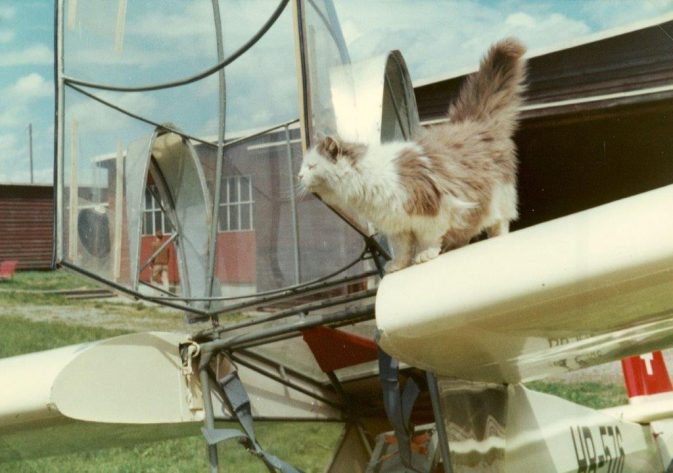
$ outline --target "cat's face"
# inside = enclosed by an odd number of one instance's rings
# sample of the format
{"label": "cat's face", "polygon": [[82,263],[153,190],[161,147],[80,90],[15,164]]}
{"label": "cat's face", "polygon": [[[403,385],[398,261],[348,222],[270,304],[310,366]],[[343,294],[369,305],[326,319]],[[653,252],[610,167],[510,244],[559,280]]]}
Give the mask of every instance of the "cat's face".
{"label": "cat's face", "polygon": [[319,140],[317,144],[304,155],[301,168],[298,176],[301,186],[307,191],[319,194],[334,190],[341,174],[345,171],[344,166],[349,166],[349,164],[344,162],[341,143],[332,137],[326,137]]}

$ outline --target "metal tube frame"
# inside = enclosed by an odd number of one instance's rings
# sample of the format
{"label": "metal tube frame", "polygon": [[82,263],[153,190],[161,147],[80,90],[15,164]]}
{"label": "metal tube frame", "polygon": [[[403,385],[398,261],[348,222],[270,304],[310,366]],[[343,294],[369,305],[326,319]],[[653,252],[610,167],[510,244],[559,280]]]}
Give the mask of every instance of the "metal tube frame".
{"label": "metal tube frame", "polygon": [[284,126],[286,145],[286,152],[289,174],[290,196],[290,205],[292,225],[292,234],[294,245],[294,257],[295,281],[295,285],[299,284],[301,280],[301,271],[299,247],[299,230],[297,214],[294,177],[292,148],[290,140],[289,125]]}
{"label": "metal tube frame", "polygon": [[[331,284],[327,281],[346,271],[358,263],[367,260],[367,251],[365,250],[360,256],[345,266],[329,274],[313,280],[305,282],[300,284],[248,295],[225,297],[175,297],[174,300],[179,301],[229,301],[246,300],[241,305],[233,306],[229,306],[213,313],[219,314],[235,310],[244,307],[271,300],[273,296],[282,298],[289,296],[303,294],[308,291],[318,288],[320,283]],[[364,273],[359,275],[350,277],[361,278],[365,278],[372,275],[369,273]],[[339,281],[333,281],[334,284]],[[271,296],[267,298],[264,296]]]}
{"label": "metal tube frame", "polygon": [[270,379],[294,390],[333,407],[340,409],[344,409],[344,406],[324,397],[317,395],[309,390],[283,378],[283,377],[269,372],[235,355],[235,353],[230,353],[229,357],[232,361],[248,368]]}
{"label": "metal tube frame", "polygon": [[61,230],[63,225],[62,209],[63,205],[63,154],[64,132],[64,83],[63,79],[64,73],[64,58],[63,49],[64,23],[63,19],[64,9],[64,0],[57,0],[55,4],[54,23],[54,51],[55,105],[54,117],[55,121],[54,144],[54,186],[53,190],[54,196],[54,215],[53,238],[54,246],[52,252],[52,269],[56,268],[58,261],[62,259],[63,242]]}
{"label": "metal tube frame", "polygon": [[[355,310],[346,310],[336,313],[319,315],[294,323],[262,330],[256,333],[205,342],[200,345],[201,356],[199,364],[199,371],[205,415],[204,423],[206,429],[215,429],[215,416],[211,398],[210,385],[209,364],[215,354],[219,352],[231,352],[237,348],[244,346],[246,342],[267,343],[269,339],[280,336],[297,336],[301,330],[321,325],[327,325],[331,324],[340,325],[373,318],[374,314],[374,308],[373,304],[363,309]],[[208,446],[210,473],[217,473],[219,469],[217,445],[209,445]],[[263,370],[257,370],[262,374],[295,389],[301,389],[300,392],[309,393],[292,383],[288,385],[286,381]],[[310,392],[310,396],[337,408],[333,402],[314,395]]]}
{"label": "metal tube frame", "polygon": [[451,462],[448,436],[444,422],[441,408],[439,390],[436,376],[430,372],[426,372],[426,376],[433,412],[440,450],[440,454],[442,459],[443,469],[445,473],[453,473],[453,470]]}
{"label": "metal tube frame", "polygon": [[261,28],[245,43],[237,50],[226,58],[221,60],[219,63],[195,75],[183,79],[165,83],[135,87],[129,87],[91,82],[85,81],[70,77],[63,76],[64,81],[70,85],[78,85],[91,88],[121,92],[140,92],[151,91],[175,87],[191,83],[207,77],[224,68],[233,62],[245,53],[261,39],[275,23],[282,13],[290,0],[281,0],[280,4]]}
{"label": "metal tube frame", "polygon": [[220,335],[226,332],[229,332],[289,317],[307,313],[316,310],[332,307],[343,304],[356,301],[375,296],[377,289],[371,289],[350,295],[340,296],[311,303],[303,304],[290,309],[284,310],[265,317],[261,317],[256,319],[217,327],[200,332],[193,337],[196,338],[207,336]]}
{"label": "metal tube frame", "polygon": [[171,234],[170,238],[165,241],[148,259],[141,267],[138,272],[141,272],[150,265],[155,258],[173,241],[177,238],[178,234],[179,233],[175,232]]}
{"label": "metal tube frame", "polygon": [[[209,241],[209,249],[206,274],[207,282],[206,281],[207,294],[212,297],[214,288],[215,276],[215,262],[219,224],[219,205],[221,200],[222,174],[224,154],[225,127],[226,121],[226,85],[225,70],[224,67],[219,70],[218,77],[219,84],[218,89],[219,98],[218,109],[218,133],[215,176],[215,186],[211,210],[211,223]],[[222,62],[224,57],[223,34],[219,6],[219,0],[212,0],[213,13],[215,24],[218,61]],[[211,301],[207,301],[207,306],[209,310],[211,307]]]}

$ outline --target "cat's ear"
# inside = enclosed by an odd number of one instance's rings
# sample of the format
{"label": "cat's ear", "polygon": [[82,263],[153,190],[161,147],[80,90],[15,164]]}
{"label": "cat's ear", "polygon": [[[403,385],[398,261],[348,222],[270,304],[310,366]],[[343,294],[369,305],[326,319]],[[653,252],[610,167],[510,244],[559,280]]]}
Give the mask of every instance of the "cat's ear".
{"label": "cat's ear", "polygon": [[341,153],[341,146],[337,139],[331,136],[328,136],[323,139],[322,143],[325,154],[333,160],[336,160],[337,156]]}

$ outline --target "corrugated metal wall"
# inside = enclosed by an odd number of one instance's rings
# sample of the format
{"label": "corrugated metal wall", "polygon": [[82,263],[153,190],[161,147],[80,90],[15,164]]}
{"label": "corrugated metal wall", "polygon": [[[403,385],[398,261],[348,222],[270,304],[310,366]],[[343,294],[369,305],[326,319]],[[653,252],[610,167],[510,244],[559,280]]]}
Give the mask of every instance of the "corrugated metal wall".
{"label": "corrugated metal wall", "polygon": [[52,254],[53,204],[52,186],[36,185],[0,185],[0,261],[15,259],[19,261],[18,269],[50,269]]}

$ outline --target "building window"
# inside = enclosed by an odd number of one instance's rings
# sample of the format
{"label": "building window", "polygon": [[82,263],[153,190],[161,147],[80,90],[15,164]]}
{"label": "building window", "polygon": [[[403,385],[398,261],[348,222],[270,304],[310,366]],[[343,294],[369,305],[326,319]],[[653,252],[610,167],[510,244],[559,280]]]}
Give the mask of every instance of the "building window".
{"label": "building window", "polygon": [[172,233],[172,227],[169,220],[161,209],[159,203],[155,198],[148,185],[145,190],[145,207],[143,215],[143,235],[155,235],[159,229],[164,234],[168,234]]}
{"label": "building window", "polygon": [[229,176],[222,179],[221,195],[219,207],[219,230],[222,232],[245,231],[253,230],[253,201],[251,180],[251,176]]}

